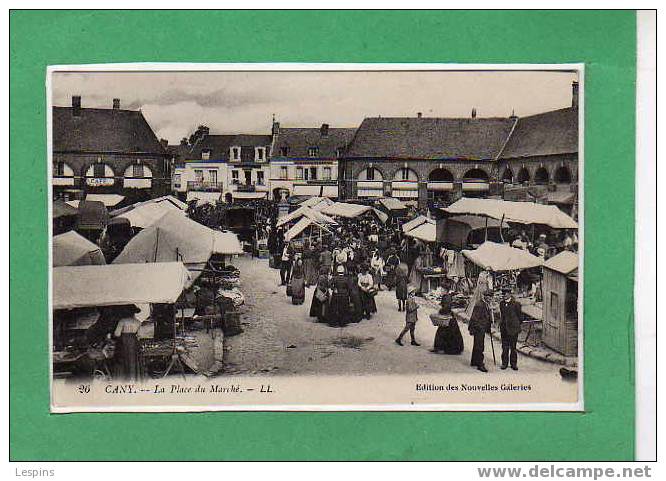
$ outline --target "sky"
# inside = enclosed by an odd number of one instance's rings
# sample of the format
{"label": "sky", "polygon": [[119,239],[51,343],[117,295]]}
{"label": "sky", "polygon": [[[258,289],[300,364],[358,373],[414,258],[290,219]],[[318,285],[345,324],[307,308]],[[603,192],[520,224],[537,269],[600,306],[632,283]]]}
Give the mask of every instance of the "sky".
{"label": "sky", "polygon": [[159,138],[166,138],[172,144],[189,135],[200,125],[207,125],[213,134],[270,133],[272,115],[285,127],[318,127],[324,122],[333,127],[357,127],[365,117],[414,117],[420,112],[425,117],[469,117],[474,107],[478,117],[505,117],[511,115],[525,116],[571,105],[571,82],[578,79],[576,72],[459,72],[444,71],[324,72],[218,72],[145,72],[57,72],[52,75],[53,106],[70,106],[72,95],[81,95],[83,107],[111,108],[113,98],[119,98],[123,109],[140,109]]}

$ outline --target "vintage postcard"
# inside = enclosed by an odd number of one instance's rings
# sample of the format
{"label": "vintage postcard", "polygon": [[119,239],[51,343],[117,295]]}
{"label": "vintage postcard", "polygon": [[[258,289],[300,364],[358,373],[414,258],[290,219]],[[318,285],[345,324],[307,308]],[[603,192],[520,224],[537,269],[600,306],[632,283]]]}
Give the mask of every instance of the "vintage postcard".
{"label": "vintage postcard", "polygon": [[52,412],[109,411],[304,410],[583,410],[583,129],[584,71],[580,65],[308,64],[127,64],[50,67],[47,74],[50,216],[50,354]]}

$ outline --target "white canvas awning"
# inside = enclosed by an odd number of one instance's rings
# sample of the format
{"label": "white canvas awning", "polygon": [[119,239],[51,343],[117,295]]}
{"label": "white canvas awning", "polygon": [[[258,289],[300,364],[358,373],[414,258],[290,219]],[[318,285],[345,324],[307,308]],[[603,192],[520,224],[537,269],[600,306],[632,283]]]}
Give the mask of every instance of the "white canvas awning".
{"label": "white canvas awning", "polygon": [[276,226],[281,226],[290,222],[296,221],[304,217],[306,217],[319,223],[330,224],[335,223],[334,219],[326,215],[321,212],[306,206],[303,206],[290,213],[282,217],[277,221]]}
{"label": "white canvas awning", "polygon": [[225,232],[213,230],[214,240],[213,249],[213,253],[217,254],[230,255],[243,254],[244,252],[241,244],[236,234],[232,232]]}
{"label": "white canvas awning", "polygon": [[144,229],[152,225],[164,216],[172,212],[185,218],[185,213],[173,204],[169,202],[160,202],[158,203],[144,203],[117,216],[128,219],[133,227],[136,227]]}
{"label": "white canvas awning", "polygon": [[569,251],[562,251],[545,262],[544,267],[566,275],[569,275],[575,272],[579,266],[579,259],[577,253]]}
{"label": "white canvas awning", "polygon": [[337,202],[321,210],[322,213],[329,216],[333,217],[356,218],[373,209],[369,206],[339,202]]}
{"label": "white canvas awning", "polygon": [[417,227],[410,230],[405,233],[405,235],[421,240],[425,242],[436,242],[436,224],[429,222],[425,222]]}
{"label": "white canvas awning", "polygon": [[106,261],[103,254],[98,246],[74,231],[70,231],[53,237],[52,246],[52,259],[54,267],[82,265],[105,265]]}
{"label": "white canvas awning", "polygon": [[428,182],[427,185],[427,189],[433,191],[451,191],[455,188],[453,182]]}
{"label": "white canvas awning", "polygon": [[513,222],[525,224],[541,224],[556,228],[575,229],[579,226],[572,218],[555,206],[539,204],[528,202],[519,202],[489,199],[463,198],[443,210],[451,214],[462,214],[486,216],[499,220],[503,219],[508,222]]}
{"label": "white canvas awning", "polygon": [[498,244],[487,240],[476,249],[472,250],[462,250],[463,255],[475,264],[481,267],[495,272],[526,269],[543,265],[543,260],[521,249],[514,248],[506,244]]}
{"label": "white canvas awning", "polygon": [[117,194],[87,194],[85,200],[90,201],[98,201],[103,203],[107,208],[115,206],[125,199],[125,196]]}
{"label": "white canvas awning", "polygon": [[320,196],[322,186],[312,185],[294,185],[293,190],[293,195],[312,196]]}
{"label": "white canvas awning", "polygon": [[398,199],[391,197],[387,197],[379,199],[379,203],[381,203],[386,209],[391,210],[402,210],[407,209],[406,205]]}
{"label": "white canvas awning", "polygon": [[169,212],[152,225],[134,236],[115,260],[114,264],[181,261],[196,274],[208,261],[212,254],[238,254],[242,252],[239,242],[235,234],[215,231],[186,217],[180,212]]}
{"label": "white canvas awning", "polygon": [[198,205],[207,204],[215,205],[219,201],[221,200],[221,192],[190,191],[187,191],[187,202],[196,201]]}
{"label": "white canvas awning", "polygon": [[232,198],[236,199],[251,200],[257,200],[266,198],[268,192],[247,192],[231,191]]}
{"label": "white canvas awning", "polygon": [[431,223],[435,224],[435,221],[426,217],[422,215],[420,215],[415,218],[403,224],[402,227],[403,232],[407,232],[425,223]]}
{"label": "white canvas awning", "polygon": [[118,209],[111,211],[110,214],[112,217],[119,216],[119,215],[130,211],[142,206],[150,204],[168,203],[177,208],[184,211],[187,209],[188,205],[175,197],[170,195],[166,195],[168,196],[164,196],[137,203]]}
{"label": "white canvas awning", "polygon": [[178,261],[168,263],[116,264],[109,265],[56,267],[53,270],[53,310],[132,304],[173,304],[190,282],[190,276],[184,265]]}

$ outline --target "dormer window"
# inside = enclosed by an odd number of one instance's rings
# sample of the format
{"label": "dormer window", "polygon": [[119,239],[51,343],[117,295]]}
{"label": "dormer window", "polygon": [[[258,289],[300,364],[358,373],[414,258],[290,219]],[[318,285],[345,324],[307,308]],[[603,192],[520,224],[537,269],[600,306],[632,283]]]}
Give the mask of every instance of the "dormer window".
{"label": "dormer window", "polygon": [[209,160],[210,158],[211,151],[206,149],[204,150],[202,150],[201,155],[202,160]]}
{"label": "dormer window", "polygon": [[281,156],[288,156],[289,152],[289,147],[285,146],[284,146],[280,148]]}
{"label": "dormer window", "polygon": [[335,153],[337,158],[342,156],[342,153],[343,149],[341,148],[337,148]]}
{"label": "dormer window", "polygon": [[231,159],[235,161],[240,160],[240,147],[232,147],[231,152]]}
{"label": "dormer window", "polygon": [[308,147],[308,156],[311,157],[318,157],[319,155],[319,148],[315,146],[311,147]]}
{"label": "dormer window", "polygon": [[263,147],[256,147],[255,152],[255,157],[256,161],[261,162],[265,160],[265,148]]}

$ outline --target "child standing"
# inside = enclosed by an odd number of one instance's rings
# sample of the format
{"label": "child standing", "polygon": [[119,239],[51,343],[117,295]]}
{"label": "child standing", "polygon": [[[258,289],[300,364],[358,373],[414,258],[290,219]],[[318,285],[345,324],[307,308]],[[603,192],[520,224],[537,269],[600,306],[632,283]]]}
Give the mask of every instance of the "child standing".
{"label": "child standing", "polygon": [[415,341],[415,328],[418,318],[417,311],[419,307],[415,299],[416,288],[411,288],[406,302],[405,311],[406,312],[405,319],[406,324],[398,337],[395,341],[398,345],[402,346],[402,338],[408,331],[411,339],[411,345],[418,346],[421,345]]}

